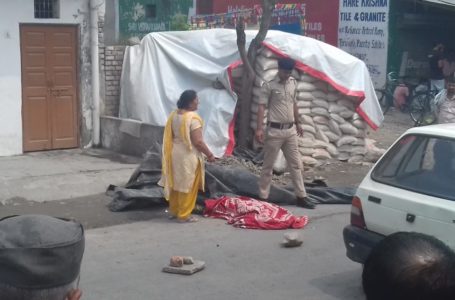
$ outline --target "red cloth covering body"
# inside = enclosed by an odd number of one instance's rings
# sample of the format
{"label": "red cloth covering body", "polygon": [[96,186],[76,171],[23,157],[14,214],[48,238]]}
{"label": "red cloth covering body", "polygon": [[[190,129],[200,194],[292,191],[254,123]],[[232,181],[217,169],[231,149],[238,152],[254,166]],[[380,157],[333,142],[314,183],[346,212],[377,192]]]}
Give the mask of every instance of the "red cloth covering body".
{"label": "red cloth covering body", "polygon": [[224,196],[217,199],[211,199],[205,200],[206,207],[204,211],[204,216],[218,218],[226,219],[228,223],[235,227],[253,229],[272,229],[274,230],[291,228],[296,229],[303,228],[308,222],[308,216],[295,216],[286,209],[274,204],[243,196],[233,197]]}

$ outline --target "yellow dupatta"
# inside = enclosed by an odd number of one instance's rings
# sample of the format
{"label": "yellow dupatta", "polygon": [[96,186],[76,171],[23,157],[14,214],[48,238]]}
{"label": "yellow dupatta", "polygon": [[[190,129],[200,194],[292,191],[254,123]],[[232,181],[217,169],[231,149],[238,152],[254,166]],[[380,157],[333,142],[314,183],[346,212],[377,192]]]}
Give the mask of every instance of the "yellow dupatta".
{"label": "yellow dupatta", "polygon": [[[172,124],[174,118],[179,111],[175,110],[170,115],[166,123],[163,136],[162,159],[162,175],[159,184],[161,186],[164,188],[164,195],[167,201],[169,199],[170,190],[174,188],[172,162],[173,138]],[[193,147],[191,141],[190,133],[191,121],[193,118],[199,121],[203,125],[203,121],[197,113],[193,112],[186,112],[182,115],[183,119],[180,128],[179,127],[181,138],[191,151]],[[202,189],[204,186],[204,174],[203,161],[200,157],[201,166],[202,178]]]}

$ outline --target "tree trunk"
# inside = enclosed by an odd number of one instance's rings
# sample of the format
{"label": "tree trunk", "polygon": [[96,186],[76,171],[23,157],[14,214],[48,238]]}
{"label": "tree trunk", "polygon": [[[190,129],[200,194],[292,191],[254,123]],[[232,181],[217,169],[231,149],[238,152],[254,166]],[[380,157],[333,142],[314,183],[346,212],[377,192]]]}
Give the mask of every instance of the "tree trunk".
{"label": "tree trunk", "polygon": [[271,23],[273,10],[276,2],[276,0],[262,0],[262,5],[263,13],[259,30],[256,36],[252,41],[247,52],[245,44],[246,42],[244,23],[242,18],[238,23],[236,28],[237,34],[237,43],[239,51],[244,67],[244,72],[242,80],[242,88],[239,96],[240,106],[239,134],[238,141],[238,145],[241,147],[247,147],[250,127],[250,114],[252,92],[256,74],[254,67],[256,61],[257,51],[260,47],[266,36]]}

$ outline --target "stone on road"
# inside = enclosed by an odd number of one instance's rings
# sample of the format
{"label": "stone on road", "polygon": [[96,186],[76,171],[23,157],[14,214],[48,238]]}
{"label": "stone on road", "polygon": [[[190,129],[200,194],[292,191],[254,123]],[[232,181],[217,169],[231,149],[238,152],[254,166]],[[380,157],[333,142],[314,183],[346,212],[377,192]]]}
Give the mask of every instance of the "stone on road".
{"label": "stone on road", "polygon": [[[364,299],[361,287],[361,266],[346,258],[341,229],[349,222],[350,205],[319,205],[315,212],[291,206],[287,208],[297,215],[309,214],[310,222],[303,230],[272,231],[238,229],[226,224],[223,220],[202,218],[198,223],[181,224],[168,220],[163,212],[159,217],[150,221],[90,230],[86,231],[86,246],[81,277],[81,286],[87,299],[172,299],[176,300],[207,299],[227,300],[236,299],[262,300],[287,299],[340,299],[351,300]],[[189,254],[207,263],[205,270],[189,277],[170,274],[161,272],[163,265],[175,253]],[[305,241],[305,247],[290,249],[281,247],[276,241],[281,240],[285,232],[298,232]]]}
{"label": "stone on road", "polygon": [[170,265],[163,267],[162,271],[166,273],[178,274],[185,275],[191,275],[204,269],[205,267],[205,263],[206,262],[197,260],[190,264],[185,264],[179,267],[170,266]]}

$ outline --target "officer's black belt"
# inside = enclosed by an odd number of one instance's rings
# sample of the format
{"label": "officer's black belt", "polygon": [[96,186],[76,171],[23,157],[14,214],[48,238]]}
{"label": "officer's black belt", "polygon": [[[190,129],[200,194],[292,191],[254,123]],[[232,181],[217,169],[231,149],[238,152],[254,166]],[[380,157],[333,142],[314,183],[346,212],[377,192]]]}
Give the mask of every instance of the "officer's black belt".
{"label": "officer's black belt", "polygon": [[268,122],[267,125],[272,128],[279,129],[288,129],[293,127],[294,125],[294,123],[282,123],[272,122]]}

